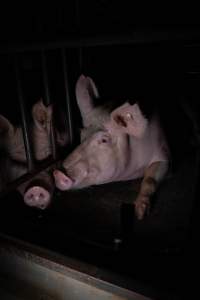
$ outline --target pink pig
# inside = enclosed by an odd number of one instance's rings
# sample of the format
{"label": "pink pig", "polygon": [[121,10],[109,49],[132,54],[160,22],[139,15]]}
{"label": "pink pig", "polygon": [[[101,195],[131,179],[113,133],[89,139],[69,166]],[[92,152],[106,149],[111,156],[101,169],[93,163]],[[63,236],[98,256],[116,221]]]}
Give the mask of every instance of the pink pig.
{"label": "pink pig", "polygon": [[[0,116],[0,138],[1,146],[6,157],[1,162],[1,169],[4,164],[4,172],[0,172],[0,181],[1,188],[9,182],[13,181],[27,172],[26,157],[22,129],[21,127],[14,127],[8,119],[1,115]],[[53,110],[51,105],[47,107],[43,104],[42,100],[40,100],[32,106],[32,116],[33,122],[30,127],[30,131],[34,157],[37,162],[45,159],[51,154],[51,147],[50,132],[52,124],[52,116]],[[18,187],[18,191],[22,194],[24,201],[27,205],[36,207],[41,209],[45,209],[50,204],[54,189],[54,182],[50,170],[46,170],[38,174],[28,181]],[[67,141],[67,136],[56,130],[56,139],[59,145],[63,146]]]}
{"label": "pink pig", "polygon": [[124,181],[143,177],[138,196],[134,202],[136,215],[138,219],[142,219],[149,209],[151,196],[154,194],[159,184],[164,177],[168,170],[169,152],[167,142],[159,124],[158,116],[154,115],[150,120],[147,120],[142,113],[138,104],[131,105],[128,101],[111,112],[103,106],[94,108],[93,98],[98,96],[98,91],[92,79],[81,75],[76,84],[76,98],[82,117],[84,127],[81,133],[81,143],[63,162],[63,172],[59,170],[54,170],[54,175],[56,187],[61,190],[75,189],[100,184],[117,181]]}

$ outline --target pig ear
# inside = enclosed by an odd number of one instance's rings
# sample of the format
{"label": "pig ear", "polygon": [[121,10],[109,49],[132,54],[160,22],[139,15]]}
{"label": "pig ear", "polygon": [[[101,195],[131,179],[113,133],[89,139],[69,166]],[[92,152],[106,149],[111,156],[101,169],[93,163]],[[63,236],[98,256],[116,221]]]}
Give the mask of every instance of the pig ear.
{"label": "pig ear", "polygon": [[79,107],[83,121],[83,125],[86,126],[88,116],[93,109],[94,108],[93,101],[94,98],[98,98],[99,96],[97,88],[95,84],[91,78],[83,75],[81,75],[78,80],[76,84],[76,88],[75,88],[77,103]]}
{"label": "pig ear", "polygon": [[42,99],[41,98],[38,102],[33,105],[32,110],[32,116],[35,124],[38,128],[42,129],[47,127],[47,122],[48,124],[51,120],[52,116],[52,105],[46,106],[44,104]]}
{"label": "pig ear", "polygon": [[148,123],[147,119],[144,117],[137,103],[133,105],[128,104],[130,103],[125,103],[125,104],[121,106],[114,110],[111,114],[111,122],[115,128],[124,132],[130,135],[132,135],[136,137],[142,137],[144,133]]}
{"label": "pig ear", "polygon": [[13,126],[8,119],[1,115],[0,116],[0,137],[3,137],[7,135],[8,133],[9,135],[12,134],[14,132],[14,128]]}

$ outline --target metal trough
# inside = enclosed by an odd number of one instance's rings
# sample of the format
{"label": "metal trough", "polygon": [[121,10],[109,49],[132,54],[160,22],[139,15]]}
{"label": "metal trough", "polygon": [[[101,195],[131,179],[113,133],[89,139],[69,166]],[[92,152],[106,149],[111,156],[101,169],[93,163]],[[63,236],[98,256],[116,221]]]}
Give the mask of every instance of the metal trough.
{"label": "metal trough", "polygon": [[117,277],[115,275],[115,282],[112,281],[109,273],[103,274],[99,268],[89,265],[67,257],[62,256],[46,250],[0,234],[0,299],[4,300],[31,299],[37,300],[53,299],[74,300],[79,299],[83,300],[90,299],[94,300],[103,299],[116,300],[124,299],[145,300],[152,299],[134,291],[134,283],[132,282],[132,289],[126,288],[117,284],[116,281]]}

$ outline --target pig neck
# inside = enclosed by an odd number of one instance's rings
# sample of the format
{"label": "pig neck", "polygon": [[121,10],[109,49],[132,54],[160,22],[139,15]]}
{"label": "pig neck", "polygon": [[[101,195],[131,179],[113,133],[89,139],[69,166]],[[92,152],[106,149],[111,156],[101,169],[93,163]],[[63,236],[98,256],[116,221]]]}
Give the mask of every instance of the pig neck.
{"label": "pig neck", "polygon": [[130,135],[126,137],[128,141],[127,140],[127,145],[126,154],[128,158],[127,162],[124,166],[124,170],[118,176],[117,180],[128,180],[138,178],[143,176],[145,170],[153,161],[153,159],[157,151],[162,151],[158,147],[159,143],[160,129],[157,123],[156,117],[153,117],[149,122],[149,124],[146,129],[142,137],[138,138]]}

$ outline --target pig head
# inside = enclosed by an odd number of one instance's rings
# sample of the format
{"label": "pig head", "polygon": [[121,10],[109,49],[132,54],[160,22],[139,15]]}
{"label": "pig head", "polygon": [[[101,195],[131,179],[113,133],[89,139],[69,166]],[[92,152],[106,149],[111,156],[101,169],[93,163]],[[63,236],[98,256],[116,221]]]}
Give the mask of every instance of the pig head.
{"label": "pig head", "polygon": [[164,135],[160,127],[158,118],[155,114],[150,120],[146,119],[142,113],[138,104],[132,105],[127,101],[122,105],[110,112],[105,106],[95,107],[93,99],[98,96],[98,91],[92,79],[81,75],[76,84],[76,98],[81,114],[84,127],[81,132],[81,143],[63,162],[61,170],[54,170],[54,175],[56,187],[61,190],[66,190],[117,181],[124,181],[143,177],[143,178],[138,196],[134,203],[136,216],[141,220],[149,209],[151,197],[156,190],[159,183],[164,177],[168,168],[169,150]]}

